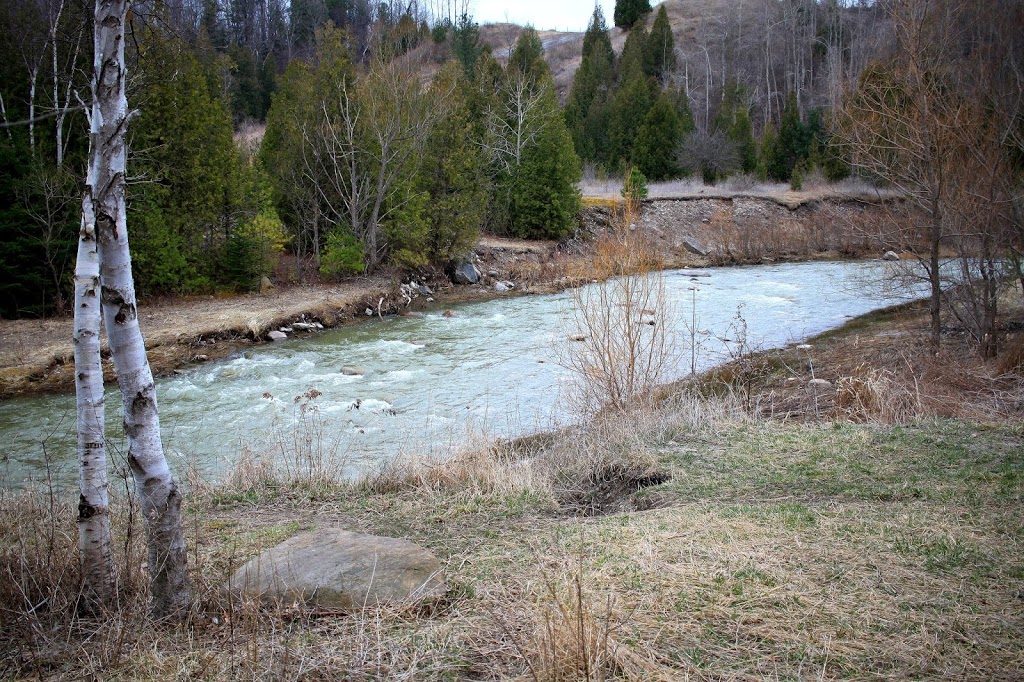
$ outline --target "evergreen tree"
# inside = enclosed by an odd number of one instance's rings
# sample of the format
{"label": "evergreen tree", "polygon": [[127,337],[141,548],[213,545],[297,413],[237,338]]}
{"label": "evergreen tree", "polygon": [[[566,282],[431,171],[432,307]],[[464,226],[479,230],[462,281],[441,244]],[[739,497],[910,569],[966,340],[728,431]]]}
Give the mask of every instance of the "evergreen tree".
{"label": "evergreen tree", "polygon": [[582,55],[584,59],[596,59],[613,65],[615,56],[608,33],[608,27],[600,5],[596,5],[583,40]]}
{"label": "evergreen tree", "polygon": [[533,79],[538,79],[548,72],[548,67],[543,57],[544,52],[542,43],[535,29],[528,27],[521,32],[514,45],[508,63],[508,68]]}
{"label": "evergreen tree", "polygon": [[681,140],[680,127],[671,96],[665,91],[651,108],[637,134],[632,156],[633,163],[649,180],[662,181],[676,176],[679,170],[675,161],[675,151]]}
{"label": "evergreen tree", "polygon": [[650,90],[639,61],[633,61],[629,66],[629,70],[624,76],[622,84],[611,102],[608,127],[609,151],[609,162],[614,168],[632,162],[632,153],[638,129],[645,119],[651,106],[650,97]]}
{"label": "evergreen tree", "polygon": [[641,23],[632,27],[627,36],[619,62],[618,72],[620,86],[624,81],[626,75],[636,64],[644,73],[646,47],[648,36],[647,31]]}
{"label": "evergreen tree", "polygon": [[429,225],[426,252],[431,261],[442,264],[468,253],[476,243],[486,213],[487,199],[485,170],[486,160],[479,145],[474,143],[469,110],[466,97],[467,88],[461,70],[450,65],[443,68],[436,77],[432,89],[437,105],[445,108],[444,115],[431,133],[420,174],[419,187],[430,198],[426,213]]}
{"label": "evergreen tree", "polygon": [[649,0],[616,0],[614,12],[614,22],[616,26],[626,28],[632,27],[639,19],[652,10]]}
{"label": "evergreen tree", "polygon": [[676,70],[676,56],[674,50],[674,39],[664,3],[659,9],[644,47],[644,57],[645,73],[663,83]]}
{"label": "evergreen tree", "polygon": [[129,221],[133,228],[133,258],[139,289],[149,292],[190,291],[209,288],[217,280],[217,260],[231,226],[228,221],[232,210],[232,190],[238,171],[230,115],[219,98],[211,94],[200,63],[179,39],[151,30],[143,36],[147,48],[140,57],[138,66],[144,85],[139,95],[140,109],[144,113],[133,126],[131,148],[148,150],[146,154],[133,162],[134,172],[148,180],[129,187]]}
{"label": "evergreen tree", "polygon": [[684,86],[681,84],[675,92],[673,96],[673,101],[674,107],[680,126],[680,133],[684,136],[694,131],[696,127],[693,114],[689,104],[689,100]]}
{"label": "evergreen tree", "polygon": [[740,169],[744,173],[751,173],[756,170],[757,162],[757,144],[753,136],[752,125],[748,111],[744,105],[736,110],[732,124],[727,131],[727,138],[735,145],[739,160]]}
{"label": "evergreen tree", "polygon": [[788,179],[788,173],[781,159],[776,131],[772,124],[768,124],[763,132],[760,147],[757,173],[760,178],[781,181]]}
{"label": "evergreen tree", "polygon": [[452,49],[456,57],[461,64],[467,77],[472,78],[476,68],[476,63],[483,51],[480,41],[480,33],[479,26],[467,13],[463,12],[452,31]]}
{"label": "evergreen tree", "polygon": [[809,144],[808,131],[801,121],[796,93],[792,91],[788,95],[779,128],[777,144],[777,162],[771,177],[780,180],[787,180],[798,162],[807,157]]}
{"label": "evergreen tree", "polygon": [[560,115],[553,82],[547,77],[541,84],[543,94],[533,115],[544,122],[536,136],[536,142],[524,149],[519,166],[503,179],[507,186],[509,205],[509,225],[511,233],[520,238],[559,239],[567,235],[574,226],[580,206],[580,193],[576,185],[582,177],[579,161],[574,149],[571,137]]}
{"label": "evergreen tree", "polygon": [[581,64],[576,73],[564,112],[566,122],[578,154],[583,160],[603,161],[606,147],[608,98],[614,83],[614,54],[601,10],[596,7],[584,38]]}

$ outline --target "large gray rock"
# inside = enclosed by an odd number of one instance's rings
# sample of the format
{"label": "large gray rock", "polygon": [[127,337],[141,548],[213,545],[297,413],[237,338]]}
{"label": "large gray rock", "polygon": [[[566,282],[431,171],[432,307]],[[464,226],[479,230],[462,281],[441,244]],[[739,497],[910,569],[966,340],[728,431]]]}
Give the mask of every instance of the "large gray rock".
{"label": "large gray rock", "polygon": [[681,240],[682,246],[689,252],[701,256],[706,256],[711,252],[699,241],[693,237],[685,236]]}
{"label": "large gray rock", "polygon": [[433,554],[407,540],[368,535],[330,528],[326,528],[301,534],[263,552],[237,570],[231,578],[229,589],[249,597],[272,601],[298,602],[321,607],[348,608],[381,602],[393,602],[442,596],[447,588],[441,575],[439,561]]}
{"label": "large gray rock", "polygon": [[271,341],[281,341],[287,339],[288,337],[286,333],[278,330],[273,330],[268,333],[267,336]]}
{"label": "large gray rock", "polygon": [[888,261],[900,261],[900,256],[895,252],[890,250],[883,253],[883,260]]}
{"label": "large gray rock", "polygon": [[457,265],[453,272],[453,281],[459,284],[469,285],[476,284],[480,281],[481,273],[473,263],[466,262]]}

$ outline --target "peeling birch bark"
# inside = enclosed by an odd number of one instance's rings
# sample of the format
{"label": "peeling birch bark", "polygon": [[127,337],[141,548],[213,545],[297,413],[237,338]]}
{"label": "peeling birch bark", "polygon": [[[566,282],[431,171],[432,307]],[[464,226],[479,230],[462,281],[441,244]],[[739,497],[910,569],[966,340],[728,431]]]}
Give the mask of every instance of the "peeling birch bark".
{"label": "peeling birch bark", "polygon": [[74,349],[80,496],[78,511],[79,550],[84,612],[98,611],[110,604],[114,586],[104,425],[104,394],[100,347],[101,311],[100,297],[99,254],[91,198],[87,194],[83,198],[83,213],[75,275],[74,307],[75,313]]}
{"label": "peeling birch bark", "polygon": [[95,44],[91,123],[91,150],[86,201],[94,212],[96,237],[99,247],[101,302],[104,323],[124,407],[124,426],[128,444],[128,463],[134,479],[146,531],[153,614],[158,618],[181,617],[191,603],[184,538],[181,521],[181,495],[166,462],[162,445],[155,388],[139,324],[126,225],[125,201],[126,127],[135,113],[128,110],[126,95],[126,69],[124,57],[124,31],[128,2],[124,0],[97,0],[95,12]]}

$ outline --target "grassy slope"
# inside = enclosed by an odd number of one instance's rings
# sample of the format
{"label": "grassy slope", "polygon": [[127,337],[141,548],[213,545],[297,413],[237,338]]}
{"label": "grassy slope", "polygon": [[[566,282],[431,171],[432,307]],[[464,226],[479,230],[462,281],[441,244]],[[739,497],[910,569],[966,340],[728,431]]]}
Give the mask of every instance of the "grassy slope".
{"label": "grassy slope", "polygon": [[[1024,429],[1019,418],[987,421],[922,417],[902,426],[804,418],[783,422],[747,414],[734,399],[701,402],[678,395],[653,408],[620,418],[600,419],[582,430],[471,453],[445,468],[396,471],[361,486],[303,485],[244,475],[228,486],[198,488],[192,496],[190,532],[202,609],[191,631],[147,634],[138,596],[108,622],[71,624],[60,610],[10,618],[1,630],[0,671],[59,675],[73,668],[116,678],[227,677],[333,679],[592,679],[1016,679],[1024,665]],[[434,604],[369,608],[353,615],[227,605],[218,590],[232,565],[302,529],[321,525],[410,538],[441,556],[452,591]],[[813,343],[834,360],[892,325],[892,315],[876,315]],[[5,543],[31,527],[4,498]],[[654,470],[672,475],[667,482],[637,492],[627,483]],[[579,514],[582,501],[600,505],[599,514]],[[792,370],[793,362],[784,358],[773,366]]]}

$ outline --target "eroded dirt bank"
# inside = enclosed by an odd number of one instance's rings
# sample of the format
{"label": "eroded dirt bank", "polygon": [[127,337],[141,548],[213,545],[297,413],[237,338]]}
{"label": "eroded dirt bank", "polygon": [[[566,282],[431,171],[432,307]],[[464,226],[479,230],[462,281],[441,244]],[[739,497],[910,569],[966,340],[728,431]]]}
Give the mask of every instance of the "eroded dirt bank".
{"label": "eroded dirt bank", "polygon": [[[589,239],[614,219],[614,201],[587,201],[579,232],[566,242],[533,242],[486,237],[479,243],[474,256],[483,280],[472,286],[452,285],[441,271],[411,275],[391,271],[328,285],[279,287],[267,295],[213,296],[145,302],[140,307],[140,318],[154,372],[162,376],[191,363],[215,360],[248,345],[265,342],[270,331],[298,323],[327,328],[366,319],[368,309],[373,315],[511,294],[549,293],[570,285],[569,273],[585,268]],[[658,199],[646,202],[638,227],[648,233],[670,267],[767,262],[808,258],[877,256],[883,245],[867,238],[873,224],[886,218],[887,209],[876,203],[839,198],[825,199],[814,196],[802,201],[790,193],[778,198],[751,197]],[[66,317],[41,320],[0,320],[0,399],[26,393],[73,391],[72,319]],[[421,294],[409,302],[398,286],[412,279],[431,288],[432,295]],[[516,288],[510,293],[498,293],[493,285],[499,281],[512,281]],[[113,379],[112,365],[105,360],[108,381]]]}

